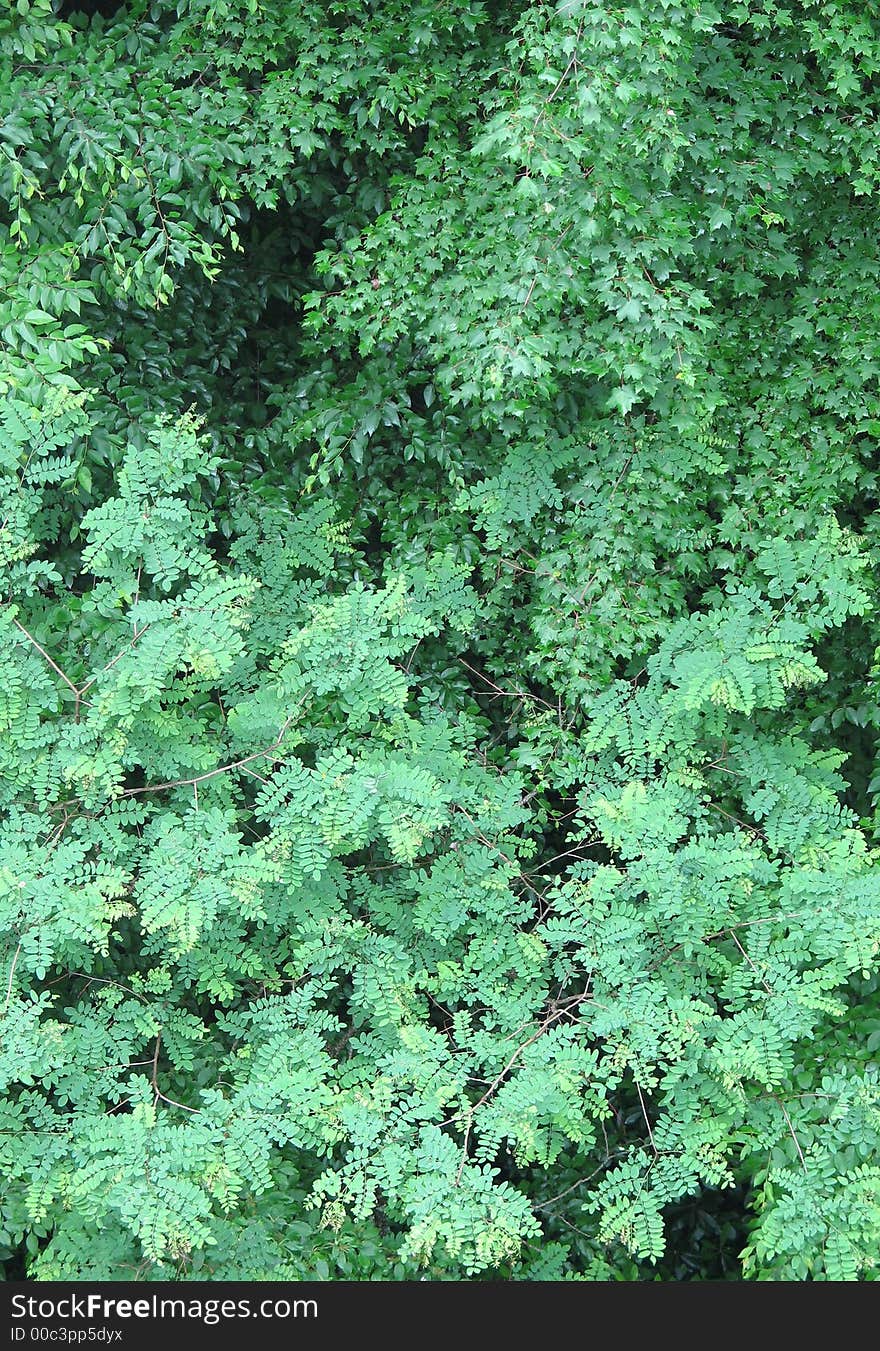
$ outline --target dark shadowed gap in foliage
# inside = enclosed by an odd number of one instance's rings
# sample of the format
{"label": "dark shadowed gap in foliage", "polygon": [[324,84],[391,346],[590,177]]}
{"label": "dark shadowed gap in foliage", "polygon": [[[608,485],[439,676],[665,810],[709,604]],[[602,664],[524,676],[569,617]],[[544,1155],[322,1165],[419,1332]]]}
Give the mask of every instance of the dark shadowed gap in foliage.
{"label": "dark shadowed gap in foliage", "polygon": [[[237,350],[235,364],[216,391],[220,407],[215,411],[222,421],[234,407],[234,418],[245,438],[249,430],[258,431],[266,427],[277,414],[279,408],[268,399],[272,393],[289,386],[295,380],[302,296],[315,284],[311,266],[324,229],[323,211],[317,208],[313,211],[281,202],[274,210],[253,208],[239,228],[241,251],[230,256],[223,276],[214,284],[232,291],[239,282],[256,304],[256,311],[247,315],[246,333]],[[264,473],[278,467],[262,462],[259,469]]]}
{"label": "dark shadowed gap in foliage", "polygon": [[39,1254],[46,1248],[52,1237],[51,1231],[41,1235],[32,1227],[27,1238],[10,1251],[10,1255],[0,1262],[0,1270],[5,1281],[22,1281],[31,1279],[28,1268]]}
{"label": "dark shadowed gap in foliage", "polygon": [[[182,413],[190,406],[204,418],[221,456],[221,474],[218,496],[211,505],[220,520],[252,482],[286,491],[290,488],[291,467],[283,436],[274,441],[271,426],[283,403],[272,395],[294,386],[302,360],[300,350],[301,297],[315,284],[312,262],[325,229],[325,206],[317,202],[293,205],[283,201],[271,209],[244,205],[239,229],[240,249],[226,252],[219,275],[209,284],[193,265],[183,270],[169,305],[154,313],[143,311],[136,352],[120,332],[118,351],[126,369],[136,368],[139,387]],[[228,558],[229,535],[220,529],[208,541],[219,561]]]}
{"label": "dark shadowed gap in foliage", "polygon": [[746,1245],[752,1220],[749,1209],[750,1192],[743,1183],[724,1189],[708,1188],[665,1210],[666,1253],[653,1271],[653,1278],[663,1281],[718,1280],[742,1280],[741,1254]]}
{"label": "dark shadowed gap in foliage", "polygon": [[842,799],[845,805],[862,817],[870,816],[873,809],[869,788],[876,766],[878,728],[873,719],[880,719],[880,708],[871,675],[874,662],[874,649],[869,622],[860,617],[851,617],[816,646],[816,656],[820,668],[827,673],[828,679],[818,690],[819,698],[824,690],[829,691],[831,708],[821,714],[814,729],[818,743],[843,751],[847,757],[840,771],[848,784]]}
{"label": "dark shadowed gap in foliage", "polygon": [[106,19],[111,19],[127,9],[126,0],[62,0],[56,7],[57,17],[64,21],[70,21],[78,16],[88,19],[95,17]]}
{"label": "dark shadowed gap in foliage", "polygon": [[[289,383],[296,372],[291,367],[300,326],[302,297],[314,284],[312,263],[324,230],[324,213],[319,207],[312,211],[283,202],[273,209],[251,208],[239,226],[240,251],[227,255],[227,265],[206,296],[210,304],[211,296],[233,296],[238,286],[247,299],[246,332],[235,354],[234,368],[229,370],[216,395],[225,410],[232,402],[241,430],[264,427],[278,411],[267,405],[267,395]],[[210,333],[211,314],[206,314],[202,320]],[[224,335],[217,332],[213,335],[218,348]]]}
{"label": "dark shadowed gap in foliage", "polygon": [[541,849],[528,866],[529,873],[544,879],[546,885],[550,879],[563,880],[575,863],[587,860],[604,866],[612,862],[613,854],[603,841],[579,838],[582,832],[580,820],[577,831],[572,831],[573,821],[580,816],[578,797],[567,797],[557,790],[547,787],[541,792],[540,810],[546,814],[547,824],[543,835]]}
{"label": "dark shadowed gap in foliage", "polygon": [[9,1257],[4,1260],[2,1265],[3,1277],[4,1281],[21,1281],[27,1279],[27,1264],[28,1254],[25,1243],[21,1243],[14,1249]]}

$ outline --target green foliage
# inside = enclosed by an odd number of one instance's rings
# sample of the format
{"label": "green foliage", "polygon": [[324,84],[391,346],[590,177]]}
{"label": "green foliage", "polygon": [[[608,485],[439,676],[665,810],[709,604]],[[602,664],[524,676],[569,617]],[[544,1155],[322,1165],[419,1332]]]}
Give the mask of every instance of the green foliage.
{"label": "green foliage", "polygon": [[876,1279],[880,1240],[880,888],[877,881],[877,480],[880,261],[875,225],[880,22],[856,0],[641,0],[620,11],[584,0],[566,4],[129,0],[106,19],[46,0],[20,0],[0,17],[0,1247],[10,1275],[57,1279]]}

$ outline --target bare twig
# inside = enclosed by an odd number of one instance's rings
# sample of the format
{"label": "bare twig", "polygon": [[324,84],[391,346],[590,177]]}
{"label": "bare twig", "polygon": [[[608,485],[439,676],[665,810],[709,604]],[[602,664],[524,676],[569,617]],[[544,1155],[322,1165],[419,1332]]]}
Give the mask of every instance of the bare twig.
{"label": "bare twig", "polygon": [[26,628],[21,624],[17,618],[13,618],[13,624],[35,648],[43,657],[49,665],[61,678],[67,685],[78,699],[81,692],[76,685],[53,659],[46,650]]}
{"label": "bare twig", "polygon": [[495,691],[497,695],[515,698],[525,701],[529,700],[539,704],[551,711],[556,711],[555,706],[528,691],[517,691],[505,690],[500,687],[482,672],[475,668],[462,658],[458,657],[458,662],[483,681],[487,686]]}
{"label": "bare twig", "polygon": [[454,1186],[458,1187],[460,1183],[467,1161],[472,1122],[472,1117],[468,1119],[465,1134],[461,1158],[454,1182]]}
{"label": "bare twig", "polygon": [[553,1205],[560,1201],[570,1194],[591,1181],[619,1158],[624,1156],[626,1151],[620,1150],[607,1156],[593,1172],[575,1182],[558,1194],[532,1208],[537,1211],[548,1209]]}
{"label": "bare twig", "polygon": [[81,696],[96,682],[100,675],[109,670],[135,645],[151,626],[147,624],[140,631],[136,631],[128,644],[123,648],[103,667],[79,688],[78,692]]}
{"label": "bare twig", "polygon": [[15,970],[20,953],[22,944],[20,940],[16,948],[10,971],[6,996],[3,1011],[3,1016],[7,1013],[11,997]]}
{"label": "bare twig", "polygon": [[158,1086],[158,1061],[161,1044],[161,1028],[156,1037],[155,1047],[152,1059],[151,1082],[155,1095],[153,1104],[154,1108],[160,1100],[170,1105],[193,1114],[201,1114],[199,1109],[193,1108],[172,1099],[162,1093]]}
{"label": "bare twig", "polygon": [[195,776],[124,790],[121,796],[126,797],[146,794],[184,786],[194,786],[217,776],[246,766],[254,760],[270,755],[278,748],[286,733],[292,720],[292,715],[284,723],[276,739],[271,745],[240,759]]}
{"label": "bare twig", "polygon": [[727,931],[741,953],[761,983],[768,994],[772,995],[773,991],[764,978],[740,942],[733,930],[733,928]]}
{"label": "bare twig", "polygon": [[804,1155],[798,1140],[788,1112],[783,1101],[779,1097],[774,1097],[784,1116],[790,1133],[795,1145],[796,1149],[802,1167],[805,1173],[808,1169]]}
{"label": "bare twig", "polygon": [[652,1150],[656,1156],[658,1151],[656,1146],[641,1087],[637,1080],[634,1080],[638,1095],[644,1120],[646,1125]]}

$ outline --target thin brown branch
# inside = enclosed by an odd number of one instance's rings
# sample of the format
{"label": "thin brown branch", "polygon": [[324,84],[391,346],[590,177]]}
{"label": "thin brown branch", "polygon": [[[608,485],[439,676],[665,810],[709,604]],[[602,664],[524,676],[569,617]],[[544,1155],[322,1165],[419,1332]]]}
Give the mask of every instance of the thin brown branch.
{"label": "thin brown branch", "polygon": [[456,660],[480,679],[499,696],[517,698],[523,701],[533,701],[552,711],[556,711],[555,706],[527,691],[513,691],[503,689],[494,682],[482,672],[472,666],[460,656]]}
{"label": "thin brown branch", "polygon": [[472,1122],[472,1117],[468,1119],[462,1149],[462,1153],[461,1158],[454,1182],[455,1187],[459,1186],[467,1161]]}
{"label": "thin brown branch", "polygon": [[80,692],[76,684],[72,681],[31,633],[21,624],[17,618],[13,618],[13,624],[35,648],[43,657],[49,665],[60,677],[77,697],[78,703]]}
{"label": "thin brown branch", "polygon": [[12,961],[9,977],[6,996],[3,1011],[4,1017],[7,1012],[11,998],[14,976],[17,963],[20,953],[22,944],[20,939],[19,941]]}
{"label": "thin brown branch", "polygon": [[728,929],[728,933],[766,991],[770,996],[774,993],[743,946],[732,929]]}
{"label": "thin brown branch", "polygon": [[103,673],[111,669],[137,642],[152,625],[147,624],[140,631],[135,633],[132,639],[118,653],[87,681],[79,688],[78,692],[81,696],[92,686]]}
{"label": "thin brown branch", "polygon": [[121,796],[125,797],[141,795],[162,791],[184,786],[194,786],[217,776],[246,766],[254,760],[271,755],[280,745],[292,720],[292,716],[286,720],[275,741],[269,746],[240,759],[195,776],[124,790]]}
{"label": "thin brown branch", "polygon": [[572,1184],[561,1192],[545,1201],[533,1206],[534,1210],[539,1211],[547,1209],[575,1191],[590,1182],[620,1157],[625,1156],[626,1150],[619,1150],[607,1156],[593,1172]]}
{"label": "thin brown branch", "polygon": [[160,1100],[170,1105],[194,1114],[200,1114],[199,1109],[193,1108],[174,1100],[162,1093],[158,1086],[158,1061],[161,1044],[161,1028],[156,1037],[154,1052],[150,1063],[152,1067],[151,1072],[151,1083],[154,1093],[154,1108]]}
{"label": "thin brown branch", "polygon": [[774,1098],[780,1108],[785,1118],[790,1133],[794,1143],[802,1167],[805,1173],[808,1169],[804,1155],[796,1135],[791,1119],[783,1101],[779,1097]]}
{"label": "thin brown branch", "polygon": [[[567,1014],[573,1007],[587,999],[588,995],[579,995],[565,1001],[563,1005],[551,1010],[531,1036],[519,1044],[503,1068],[491,1083],[481,1098],[467,1110],[468,1123],[472,1122],[476,1113],[494,1094],[525,1050],[536,1041],[556,1022]],[[447,1119],[444,1125],[451,1124],[457,1117]]]}
{"label": "thin brown branch", "polygon": [[640,1084],[635,1080],[635,1084],[639,1099],[643,1116],[647,1129],[651,1147],[656,1156],[658,1152],[655,1142],[652,1129],[642,1091]]}

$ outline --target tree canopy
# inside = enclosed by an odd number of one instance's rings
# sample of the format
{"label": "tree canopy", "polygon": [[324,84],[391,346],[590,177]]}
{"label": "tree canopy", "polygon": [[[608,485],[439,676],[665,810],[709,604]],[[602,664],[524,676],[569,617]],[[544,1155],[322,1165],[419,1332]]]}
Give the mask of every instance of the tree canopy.
{"label": "tree canopy", "polygon": [[9,1273],[51,1279],[873,1280],[880,1251],[880,893],[877,845],[877,443],[880,432],[880,18],[858,0],[631,0],[630,4],[433,0],[15,0],[0,15],[0,1248]]}

